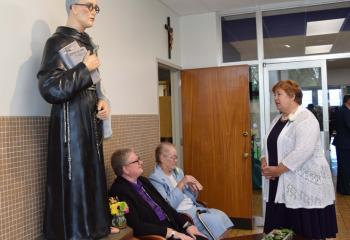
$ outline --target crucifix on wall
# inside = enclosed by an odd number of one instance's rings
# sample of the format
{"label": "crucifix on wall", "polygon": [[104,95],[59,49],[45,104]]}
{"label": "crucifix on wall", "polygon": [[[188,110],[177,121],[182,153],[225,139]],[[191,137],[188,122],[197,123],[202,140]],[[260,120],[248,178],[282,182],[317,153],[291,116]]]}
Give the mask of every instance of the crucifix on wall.
{"label": "crucifix on wall", "polygon": [[171,27],[170,18],[171,17],[167,17],[167,24],[165,24],[165,29],[167,30],[168,36],[168,58],[171,59],[171,54],[173,43],[173,28]]}

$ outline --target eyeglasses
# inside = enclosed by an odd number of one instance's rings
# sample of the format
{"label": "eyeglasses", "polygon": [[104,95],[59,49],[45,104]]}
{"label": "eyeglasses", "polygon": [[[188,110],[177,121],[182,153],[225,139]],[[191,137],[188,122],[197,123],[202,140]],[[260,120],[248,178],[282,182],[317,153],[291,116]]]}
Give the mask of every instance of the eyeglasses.
{"label": "eyeglasses", "polygon": [[165,154],[166,158],[173,160],[177,160],[178,158],[178,156],[176,155],[166,155]]}
{"label": "eyeglasses", "polygon": [[100,11],[100,7],[97,5],[95,5],[91,3],[82,4],[76,3],[71,5],[74,5],[83,6],[87,7],[90,12],[92,12],[94,9],[97,15]]}
{"label": "eyeglasses", "polygon": [[136,163],[140,164],[142,161],[139,157],[137,160],[131,162],[126,164],[126,165],[130,165]]}

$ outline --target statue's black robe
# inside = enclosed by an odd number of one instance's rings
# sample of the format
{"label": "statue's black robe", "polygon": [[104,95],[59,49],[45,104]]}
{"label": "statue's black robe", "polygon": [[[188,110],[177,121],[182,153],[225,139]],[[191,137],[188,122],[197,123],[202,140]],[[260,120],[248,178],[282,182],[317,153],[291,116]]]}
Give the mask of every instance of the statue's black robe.
{"label": "statue's black robe", "polygon": [[70,69],[66,68],[58,52],[62,48],[76,40],[80,46],[85,46],[87,50],[93,50],[93,44],[86,33],[80,33],[74,29],[66,27],[58,27],[55,33],[47,40],[40,69],[37,75],[39,82],[39,89],[43,98],[52,105],[49,128],[47,174],[46,203],[44,217],[44,234],[47,239],[55,239],[59,240],[68,239],[96,239],[109,235],[109,218],[107,193],[102,144],[102,122],[96,118],[96,107],[98,99],[88,69],[82,62]]}

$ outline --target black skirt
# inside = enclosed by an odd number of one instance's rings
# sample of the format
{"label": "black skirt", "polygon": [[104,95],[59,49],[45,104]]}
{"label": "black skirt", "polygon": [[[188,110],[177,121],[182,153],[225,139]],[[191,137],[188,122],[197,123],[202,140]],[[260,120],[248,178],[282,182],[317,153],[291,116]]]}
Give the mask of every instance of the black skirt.
{"label": "black skirt", "polygon": [[336,218],[335,205],[333,204],[321,209],[307,209],[303,208],[295,209],[288,208],[283,204],[268,202],[266,205],[266,210],[264,230],[265,233],[269,233],[272,229],[285,228],[292,229],[296,234],[305,238],[315,239],[330,238],[335,238],[338,231],[337,226]]}
{"label": "black skirt", "polygon": [[[294,209],[288,208],[284,205],[286,204],[274,203],[277,190],[279,178],[278,177],[274,180],[270,180],[269,189],[269,199],[266,205],[266,212],[265,217],[264,232],[268,233],[274,229],[285,228],[291,229],[299,236],[309,239],[336,238],[337,228],[335,205],[333,204],[321,209],[313,208],[315,209],[308,209],[302,208]],[[279,120],[270,133],[267,140],[267,144],[269,155],[269,166],[278,166],[277,147],[277,140],[280,133],[287,123]]]}

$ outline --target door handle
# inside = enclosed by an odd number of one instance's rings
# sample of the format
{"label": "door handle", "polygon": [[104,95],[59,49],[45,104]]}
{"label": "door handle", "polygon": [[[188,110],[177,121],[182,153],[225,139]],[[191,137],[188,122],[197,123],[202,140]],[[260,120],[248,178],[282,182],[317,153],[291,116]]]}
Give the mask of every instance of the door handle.
{"label": "door handle", "polygon": [[243,154],[244,159],[245,158],[248,158],[249,156],[249,152],[248,154],[247,152]]}
{"label": "door handle", "polygon": [[245,131],[241,134],[245,137],[249,136],[248,135],[248,132],[246,131]]}

